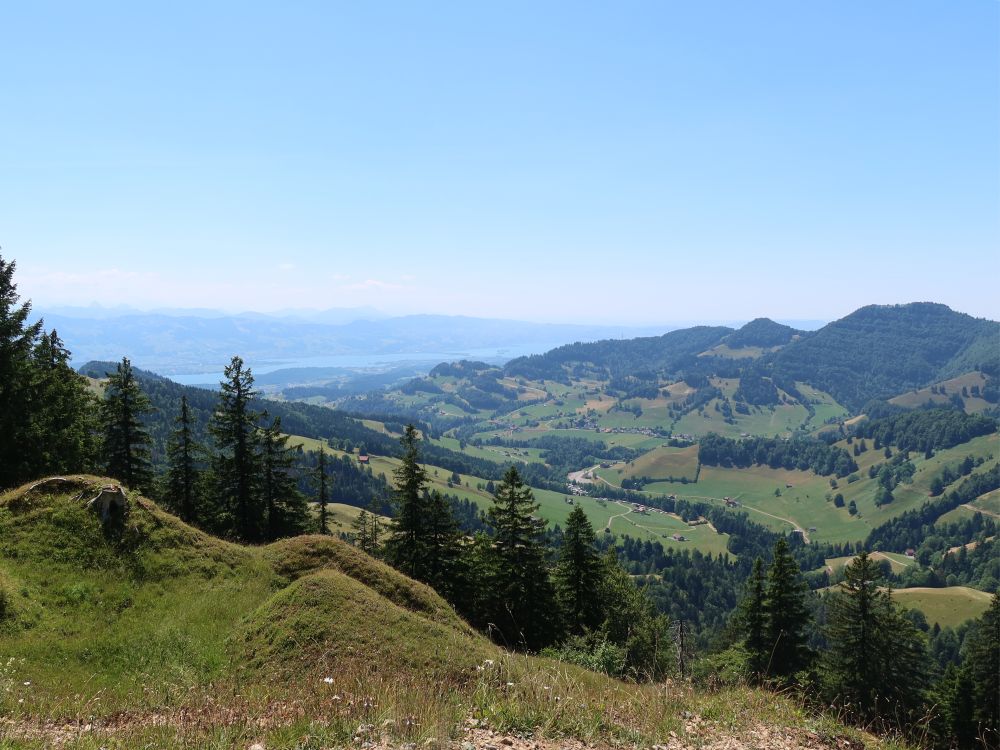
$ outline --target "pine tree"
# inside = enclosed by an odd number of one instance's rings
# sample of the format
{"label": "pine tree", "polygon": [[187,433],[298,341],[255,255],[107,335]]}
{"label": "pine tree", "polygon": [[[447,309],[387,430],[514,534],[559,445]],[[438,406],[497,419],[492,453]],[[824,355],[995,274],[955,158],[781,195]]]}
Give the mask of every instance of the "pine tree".
{"label": "pine tree", "polygon": [[788,681],[800,670],[807,666],[811,655],[806,646],[807,637],[805,631],[810,619],[810,613],[806,603],[807,586],[802,577],[798,565],[790,552],[787,540],[782,536],[775,545],[772,562],[768,570],[763,606],[765,617],[765,635],[769,650],[767,674]]}
{"label": "pine tree", "polygon": [[512,466],[506,472],[496,490],[493,504],[487,512],[487,519],[492,531],[492,544],[487,584],[488,610],[496,631],[492,634],[510,645],[535,650],[550,644],[557,634],[556,607],[555,595],[545,562],[545,551],[542,540],[546,521],[533,516],[540,506],[536,504],[530,487],[525,486],[516,468]]}
{"label": "pine tree", "polygon": [[396,510],[392,532],[386,544],[386,557],[392,565],[404,573],[419,580],[427,580],[429,573],[427,542],[428,498],[424,490],[427,482],[426,472],[419,462],[419,437],[414,425],[407,425],[400,441],[403,448],[402,464],[394,471],[395,490],[394,495]]}
{"label": "pine tree", "polygon": [[23,446],[24,426],[29,421],[31,400],[29,394],[32,349],[42,330],[42,321],[26,324],[32,308],[29,300],[18,306],[19,297],[13,278],[16,262],[6,262],[0,256],[0,488],[9,487],[31,478],[34,473],[31,452],[25,451]]}
{"label": "pine tree", "polygon": [[219,505],[217,510],[219,531],[232,534],[245,541],[259,541],[263,538],[264,522],[259,490],[258,413],[251,408],[251,402],[258,394],[254,391],[252,374],[237,355],[225,369],[218,405],[208,427],[217,449],[213,462],[212,475],[216,498]]}
{"label": "pine tree", "polygon": [[152,483],[152,471],[150,459],[151,437],[139,418],[152,410],[148,397],[142,392],[128,358],[123,358],[106,384],[102,413],[104,428],[104,450],[107,473],[134,489],[148,491]]}
{"label": "pine tree", "polygon": [[371,554],[370,550],[371,546],[370,537],[372,520],[365,509],[361,509],[358,515],[352,522],[352,531],[354,544],[360,549]]}
{"label": "pine tree", "polygon": [[766,672],[771,650],[766,633],[766,617],[764,608],[765,592],[765,577],[762,560],[758,557],[755,561],[747,583],[745,596],[741,603],[738,615],[739,626],[743,633],[743,644],[748,656],[747,668],[752,679],[760,680]]}
{"label": "pine tree", "polygon": [[288,447],[288,435],[282,434],[280,417],[275,417],[271,424],[261,431],[261,494],[266,517],[265,528],[265,538],[272,541],[285,536],[297,535],[306,531],[309,525],[309,513],[307,501],[298,488],[298,484],[293,472],[294,463],[293,448]]}
{"label": "pine tree", "polygon": [[564,531],[559,561],[555,569],[554,578],[557,596],[570,632],[578,635],[598,627],[603,619],[603,607],[600,598],[600,585],[603,573],[601,561],[595,546],[595,536],[594,529],[588,517],[578,504],[568,517]]}
{"label": "pine tree", "polygon": [[828,607],[827,639],[830,645],[824,656],[823,675],[828,695],[860,719],[871,719],[879,715],[898,717],[920,705],[925,682],[926,655],[922,637],[909,620],[901,615],[891,596],[890,590],[882,586],[883,569],[863,550],[845,569],[845,579],[838,592],[832,595]]}
{"label": "pine tree", "polygon": [[314,482],[317,492],[317,502],[319,511],[318,522],[318,532],[325,535],[330,533],[328,525],[328,511],[327,506],[329,501],[328,482],[328,477],[326,465],[326,457],[324,448],[321,446],[316,467],[314,471]]}
{"label": "pine tree", "polygon": [[167,468],[164,491],[166,503],[175,510],[181,519],[189,523],[197,523],[199,514],[198,501],[198,492],[200,473],[198,466],[198,457],[201,449],[194,440],[190,412],[186,395],[182,395],[180,412],[175,421],[177,425],[167,446]]}

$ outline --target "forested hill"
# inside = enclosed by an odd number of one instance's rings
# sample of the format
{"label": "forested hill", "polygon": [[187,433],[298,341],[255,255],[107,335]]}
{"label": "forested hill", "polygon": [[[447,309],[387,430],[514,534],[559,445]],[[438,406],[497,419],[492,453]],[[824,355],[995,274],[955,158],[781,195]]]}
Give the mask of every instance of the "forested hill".
{"label": "forested hill", "polygon": [[786,345],[796,338],[806,333],[767,318],[756,318],[725,338],[724,343],[729,347],[733,349],[745,347],[773,347]]}
{"label": "forested hill", "polygon": [[996,376],[1000,370],[1000,323],[972,317],[936,303],[913,303],[905,305],[867,306],[791,344],[772,355],[770,364],[774,376],[782,380],[806,382],[828,393],[850,409],[857,411],[869,400],[889,398],[896,394],[977,369]]}
{"label": "forested hill", "polygon": [[[865,307],[814,332],[802,332],[761,317],[738,329],[704,326],[672,331],[662,336],[566,345],[543,354],[514,359],[505,366],[505,375],[531,379],[563,381],[570,377],[618,378],[647,373],[690,379],[694,376],[740,377],[749,374],[768,377],[789,391],[796,382],[804,382],[831,395],[855,413],[872,399],[887,399],[904,392],[975,370],[994,376],[1000,375],[1000,323],[956,312],[941,304],[920,302],[901,305]],[[744,350],[745,359],[728,359],[724,350]]]}
{"label": "forested hill", "polygon": [[735,332],[732,328],[699,326],[670,332],[658,337],[645,337],[623,340],[605,340],[589,343],[576,343],[556,348],[544,354],[514,359],[505,366],[505,373],[510,376],[518,376],[541,380],[545,379],[562,380],[568,376],[564,366],[569,366],[573,374],[579,376],[595,374],[601,377],[616,377],[651,371],[675,371],[693,363],[699,354],[721,343],[724,337]]}

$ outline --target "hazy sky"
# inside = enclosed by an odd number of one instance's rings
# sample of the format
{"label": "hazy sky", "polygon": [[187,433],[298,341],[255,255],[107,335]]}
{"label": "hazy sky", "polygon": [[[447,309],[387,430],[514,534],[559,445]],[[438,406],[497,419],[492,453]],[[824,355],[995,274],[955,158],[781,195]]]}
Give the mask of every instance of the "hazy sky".
{"label": "hazy sky", "polygon": [[0,253],[18,262],[19,291],[38,305],[90,303],[256,309],[371,305],[389,312],[441,312],[541,320],[629,323],[706,319],[837,318],[864,304],[935,300],[972,314],[1000,319],[1000,54],[1000,5],[994,0],[796,0],[788,2],[579,2],[556,2],[6,3],[0,14]]}

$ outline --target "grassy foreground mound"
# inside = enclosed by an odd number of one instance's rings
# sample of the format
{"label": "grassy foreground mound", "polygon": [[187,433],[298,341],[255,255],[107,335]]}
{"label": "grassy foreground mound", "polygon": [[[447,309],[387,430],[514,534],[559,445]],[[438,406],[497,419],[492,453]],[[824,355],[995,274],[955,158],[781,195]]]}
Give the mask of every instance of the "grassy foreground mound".
{"label": "grassy foreground mound", "polygon": [[145,498],[126,491],[126,513],[103,519],[88,503],[114,482],[97,477],[78,476],[28,485],[0,495],[0,749],[57,747],[86,748],[288,748],[424,745],[431,747],[517,743],[528,736],[542,745],[554,740],[623,746],[713,747],[718,740],[730,747],[845,747],[895,747],[806,712],[787,698],[745,688],[701,693],[684,684],[632,686],[550,660],[507,654],[473,631],[436,593],[340,541],[311,535],[257,548],[231,544],[189,527]]}

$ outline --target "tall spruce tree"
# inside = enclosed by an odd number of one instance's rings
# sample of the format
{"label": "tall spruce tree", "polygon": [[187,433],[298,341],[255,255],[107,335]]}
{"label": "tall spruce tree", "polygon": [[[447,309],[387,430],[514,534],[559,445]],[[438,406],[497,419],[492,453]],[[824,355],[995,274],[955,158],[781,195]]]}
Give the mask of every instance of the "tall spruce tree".
{"label": "tall spruce tree", "polygon": [[31,412],[27,424],[21,425],[23,451],[34,476],[97,470],[100,446],[99,402],[88,388],[86,379],[74,371],[69,364],[70,354],[54,330],[39,337],[32,354],[31,378],[28,391],[31,405]]}
{"label": "tall spruce tree", "polygon": [[295,460],[293,455],[294,449],[287,446],[289,436],[282,434],[280,417],[275,417],[272,422],[261,431],[261,492],[265,515],[265,538],[272,541],[282,537],[300,534],[306,531],[310,524],[307,500],[299,490],[294,471]]}
{"label": "tall spruce tree", "polygon": [[808,665],[811,659],[811,654],[807,647],[807,630],[811,617],[806,600],[808,588],[801,575],[799,567],[791,553],[786,539],[782,536],[775,544],[772,562],[768,569],[763,608],[765,615],[765,635],[769,651],[766,670],[768,675],[786,681]]}
{"label": "tall spruce tree", "polygon": [[198,493],[201,473],[198,466],[198,459],[201,449],[194,440],[192,422],[186,395],[182,395],[180,411],[175,421],[177,426],[172,435],[167,447],[167,459],[168,465],[164,485],[164,497],[166,504],[174,510],[183,521],[197,524],[199,513]]}
{"label": "tall spruce tree", "polygon": [[547,569],[543,541],[545,521],[534,516],[540,506],[535,501],[531,489],[524,484],[516,467],[511,466],[496,487],[493,504],[487,512],[487,521],[492,530],[492,543],[486,591],[489,598],[487,605],[494,636],[511,646],[536,650],[551,644],[558,634],[557,607],[554,589]]}
{"label": "tall spruce tree", "polygon": [[419,580],[427,580],[429,576],[429,563],[427,531],[429,497],[425,491],[427,481],[425,469],[420,465],[419,436],[414,425],[407,425],[400,440],[403,450],[401,464],[394,472],[394,497],[396,512],[391,533],[385,545],[386,559],[395,567],[404,573]]}
{"label": "tall spruce tree", "polygon": [[845,569],[845,579],[827,606],[828,618],[827,638],[829,647],[824,656],[822,673],[828,697],[842,705],[858,719],[870,720],[877,716],[899,718],[920,705],[926,681],[926,653],[922,636],[892,601],[890,590],[884,586],[882,567],[863,550]]}
{"label": "tall spruce tree", "polygon": [[326,456],[324,448],[321,445],[316,467],[314,471],[314,484],[316,488],[318,509],[318,530],[320,534],[329,534],[328,515],[329,490],[328,485],[328,475],[326,463]]}
{"label": "tall spruce tree", "polygon": [[427,571],[425,581],[449,601],[454,601],[465,589],[465,572],[462,565],[462,535],[450,504],[446,498],[438,491],[433,491],[425,499],[427,508],[426,531],[426,565]]}
{"label": "tall spruce tree", "polygon": [[225,370],[220,392],[218,405],[208,426],[217,450],[212,463],[212,477],[216,502],[216,525],[221,533],[232,535],[245,541],[260,541],[263,537],[265,519],[259,492],[260,473],[258,424],[260,416],[250,405],[258,394],[253,388],[253,376],[240,357],[234,356]]}
{"label": "tall spruce tree", "polygon": [[42,330],[42,322],[28,323],[32,305],[28,300],[18,306],[19,297],[13,277],[17,264],[13,261],[7,262],[0,256],[0,488],[9,487],[31,478],[35,472],[30,451],[25,451],[23,443],[24,427],[29,421],[30,405],[31,354],[36,340]]}
{"label": "tall spruce tree", "polygon": [[135,490],[148,491],[152,483],[152,472],[149,447],[152,441],[140,417],[152,411],[148,397],[142,391],[128,358],[123,358],[109,378],[105,388],[105,397],[102,406],[102,419],[104,427],[104,451],[107,473]]}
{"label": "tall spruce tree", "polygon": [[747,670],[751,678],[756,681],[761,679],[765,674],[770,657],[771,647],[766,634],[766,616],[764,607],[765,595],[765,576],[762,559],[758,557],[755,561],[749,578],[747,581],[745,594],[737,614],[739,625],[743,635],[742,643],[747,654]]}
{"label": "tall spruce tree", "polygon": [[582,507],[577,504],[566,520],[559,560],[553,575],[557,596],[569,631],[577,635],[596,629],[603,621],[603,610],[600,587],[604,572],[602,562],[596,549],[594,528]]}

